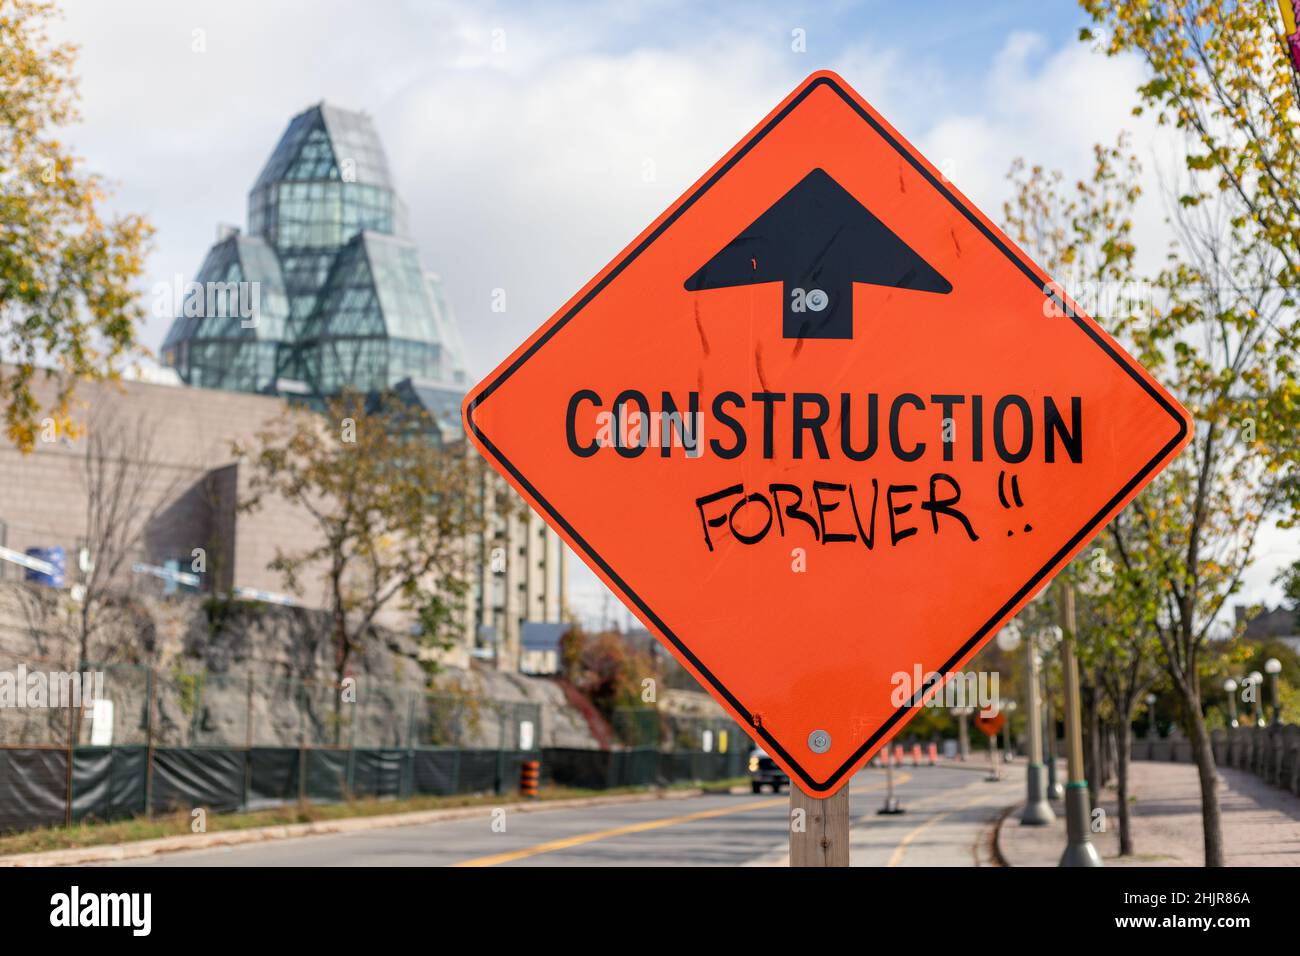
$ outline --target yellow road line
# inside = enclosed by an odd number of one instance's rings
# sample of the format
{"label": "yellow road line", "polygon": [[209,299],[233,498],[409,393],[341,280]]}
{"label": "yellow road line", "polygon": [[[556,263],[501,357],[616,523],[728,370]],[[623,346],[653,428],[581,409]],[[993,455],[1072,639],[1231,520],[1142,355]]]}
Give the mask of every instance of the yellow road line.
{"label": "yellow road line", "polygon": [[948,816],[952,811],[948,811],[936,815],[906,834],[895,849],[887,863],[887,867],[898,867],[905,856],[908,845],[924,831]]}
{"label": "yellow road line", "polygon": [[673,826],[685,823],[788,804],[787,798],[775,798],[671,817],[641,822],[550,841],[518,850],[470,859],[452,865],[458,867],[480,867],[493,866],[541,854],[565,849],[609,838]]}
{"label": "yellow road line", "polygon": [[[649,821],[581,834],[538,844],[518,850],[468,859],[451,865],[455,867],[487,867],[586,844],[609,838],[673,826],[698,820],[713,818],[786,804],[787,798],[775,798]],[[895,788],[900,787],[911,779],[911,773],[899,771],[895,777]],[[881,780],[857,791],[868,792],[884,788],[885,781]]]}
{"label": "yellow road line", "polygon": [[900,866],[906,854],[908,846],[927,829],[933,826],[957,811],[979,803],[986,794],[981,793],[974,798],[956,807],[935,815],[906,834],[895,849],[886,865],[891,868]]}

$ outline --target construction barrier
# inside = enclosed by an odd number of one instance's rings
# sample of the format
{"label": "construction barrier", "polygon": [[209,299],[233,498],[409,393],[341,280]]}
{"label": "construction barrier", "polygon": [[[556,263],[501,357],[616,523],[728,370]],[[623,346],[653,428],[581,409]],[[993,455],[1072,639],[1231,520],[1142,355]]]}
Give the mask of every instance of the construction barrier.
{"label": "construction barrier", "polygon": [[520,782],[520,792],[522,796],[533,798],[538,797],[538,789],[540,769],[540,763],[536,760],[526,760],[521,763]]}
{"label": "construction barrier", "polygon": [[401,798],[420,795],[523,792],[526,763],[538,767],[533,778],[586,789],[717,780],[745,775],[748,752],[742,747],[727,753],[547,749],[535,751],[446,748],[295,748],[291,747],[195,748],[130,746],[99,747],[76,746],[69,774],[67,748],[0,747],[0,834],[87,820],[107,821],[201,807],[216,812],[256,810],[300,802],[336,802],[356,798]]}

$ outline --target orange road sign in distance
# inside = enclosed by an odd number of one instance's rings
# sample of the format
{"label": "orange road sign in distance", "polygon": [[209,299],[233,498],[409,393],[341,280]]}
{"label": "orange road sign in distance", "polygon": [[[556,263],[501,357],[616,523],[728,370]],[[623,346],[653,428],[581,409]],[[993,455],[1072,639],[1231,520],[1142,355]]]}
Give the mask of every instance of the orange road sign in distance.
{"label": "orange road sign in distance", "polygon": [[825,71],[809,77],[725,157],[466,397],[466,431],[482,453],[799,786],[812,795],[830,795],[896,733],[941,680],[960,668],[1183,447],[1190,429],[1186,411],[842,79]]}
{"label": "orange road sign in distance", "polygon": [[985,716],[981,714],[977,714],[974,719],[974,723],[979,730],[987,736],[993,737],[997,735],[1002,729],[1005,723],[1005,714],[999,712],[989,716]]}

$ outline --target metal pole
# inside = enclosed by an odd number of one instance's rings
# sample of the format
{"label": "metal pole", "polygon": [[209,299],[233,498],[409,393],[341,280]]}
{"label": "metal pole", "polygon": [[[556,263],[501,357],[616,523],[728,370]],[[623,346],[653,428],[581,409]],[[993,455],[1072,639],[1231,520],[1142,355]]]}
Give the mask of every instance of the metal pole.
{"label": "metal pole", "polygon": [[1063,799],[1063,788],[1057,777],[1056,722],[1053,697],[1051,691],[1049,671],[1044,671],[1043,678],[1045,722],[1045,739],[1046,791],[1049,801],[1059,801]]}
{"label": "metal pole", "polygon": [[1028,716],[1029,749],[1028,758],[1026,804],[1021,819],[1022,825],[1037,826],[1045,825],[1054,821],[1055,815],[1046,799],[1046,780],[1043,759],[1041,718],[1039,706],[1039,661],[1035,637],[1031,632],[1026,639],[1027,654]]}
{"label": "metal pole", "polygon": [[146,724],[147,730],[145,807],[147,819],[152,817],[153,801],[154,753],[155,749],[154,732],[155,672],[154,667],[150,666],[147,672],[147,707]]}
{"label": "metal pole", "polygon": [[849,783],[831,796],[823,799],[807,795],[793,782],[790,789],[790,867],[847,867],[849,863]]}
{"label": "metal pole", "polygon": [[243,800],[243,809],[247,812],[251,799],[252,769],[253,729],[252,715],[254,692],[254,675],[250,666],[247,677],[245,756],[245,766]]}
{"label": "metal pole", "polygon": [[74,715],[75,711],[70,699],[67,704],[68,712],[65,794],[65,826],[71,827],[73,822],[75,745],[78,732],[77,722]]}
{"label": "metal pole", "polygon": [[993,734],[986,735],[989,749],[990,761],[990,774],[986,779],[987,782],[996,782],[1000,780],[1000,769],[998,755],[998,738],[996,732]]}
{"label": "metal pole", "polygon": [[970,758],[970,745],[967,718],[969,714],[969,709],[964,707],[957,710],[958,724],[958,745],[959,743],[958,756],[959,760],[964,762]]}
{"label": "metal pole", "polygon": [[883,751],[883,757],[886,774],[886,798],[883,806],[877,811],[879,815],[897,815],[905,812],[900,806],[894,791],[893,761],[891,759],[890,745],[886,744]]}
{"label": "metal pole", "polygon": [[1073,587],[1061,580],[1057,585],[1060,623],[1063,633],[1061,645],[1065,692],[1068,784],[1066,788],[1067,844],[1059,865],[1065,867],[1098,867],[1104,865],[1090,838],[1090,809],[1088,787],[1084,772],[1078,665],[1074,650],[1076,623]]}
{"label": "metal pole", "polygon": [[298,699],[300,719],[299,750],[299,802],[304,803],[307,797],[308,789],[308,765],[305,741],[306,735],[307,700],[305,679],[299,681]]}

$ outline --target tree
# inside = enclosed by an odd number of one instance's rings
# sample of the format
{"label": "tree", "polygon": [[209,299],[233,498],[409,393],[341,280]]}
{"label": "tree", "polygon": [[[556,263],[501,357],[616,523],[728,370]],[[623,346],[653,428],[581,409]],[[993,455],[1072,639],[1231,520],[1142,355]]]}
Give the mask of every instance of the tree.
{"label": "tree", "polygon": [[469,582],[472,536],[482,528],[485,513],[478,493],[482,463],[461,441],[443,446],[433,439],[435,428],[425,412],[391,400],[378,405],[350,392],[328,402],[324,416],[293,408],[259,432],[248,447],[236,445],[234,453],[251,467],[247,495],[240,503],[241,511],[257,511],[269,496],[282,498],[308,515],[318,531],[317,543],[294,551],[278,549],[271,567],[280,572],[290,592],[299,593],[309,577],[319,576],[324,588],[323,605],[330,613],[336,680],[342,684],[353,655],[374,632],[376,617],[386,608],[399,605],[417,616],[422,641],[429,647],[447,647]]}
{"label": "tree", "polygon": [[1300,559],[1280,571],[1274,582],[1283,588],[1283,606],[1294,616],[1295,626],[1300,627]]}
{"label": "tree", "polygon": [[1180,397],[1197,419],[1190,447],[1131,505],[1136,519],[1124,533],[1111,529],[1121,561],[1159,569],[1161,607],[1152,617],[1168,673],[1179,698],[1200,777],[1206,866],[1223,866],[1224,857],[1214,760],[1203,712],[1200,664],[1213,623],[1251,561],[1256,533],[1269,516],[1290,524],[1300,501],[1300,488],[1295,479],[1300,447],[1293,438],[1300,421],[1300,385],[1295,377],[1300,329],[1295,321],[1293,291],[1300,279],[1300,203],[1294,190],[1300,165],[1296,77],[1262,11],[1254,5],[1207,0],[1080,0],[1106,36],[1083,30],[1084,40],[1097,40],[1107,53],[1133,52],[1145,61],[1150,79],[1139,88],[1140,106],[1185,134],[1185,167],[1169,188],[1177,248],[1155,283],[1162,299],[1145,321],[1120,324],[1146,366]]}
{"label": "tree", "polygon": [[[1113,540],[1103,537],[1068,569],[1079,596],[1076,644],[1082,666],[1088,670],[1105,706],[1099,708],[1097,725],[1105,725],[1115,741],[1115,774],[1121,856],[1132,855],[1134,848],[1130,802],[1131,786],[1132,725],[1142,700],[1160,676],[1160,647],[1151,623],[1158,583],[1147,569],[1119,563]],[[1098,734],[1093,741],[1093,766],[1100,764],[1101,741]],[[1127,509],[1113,520],[1119,527],[1133,518]],[[1090,784],[1096,771],[1089,771]]]}
{"label": "tree", "polygon": [[[1126,302],[1103,321],[1192,412],[1197,424],[1190,446],[1129,507],[1124,520],[1111,523],[1107,531],[1117,564],[1146,581],[1148,590],[1129,590],[1160,644],[1162,660],[1179,699],[1200,776],[1207,865],[1218,865],[1223,859],[1214,759],[1202,709],[1200,664],[1212,626],[1251,562],[1256,535],[1264,520],[1278,511],[1292,489],[1296,450],[1287,436],[1300,424],[1294,366],[1298,341],[1287,321],[1290,300],[1274,279],[1280,259],[1244,216],[1230,214],[1233,198],[1183,182],[1177,185],[1170,208],[1176,243],[1144,302]],[[1059,178],[1019,167],[1017,197],[1007,216],[1024,241],[1035,240],[1056,265],[1075,263],[1082,280],[1133,287],[1136,282],[1128,223],[1137,197],[1138,164],[1123,142],[1116,149],[1098,149],[1095,176],[1078,186],[1074,198],[1062,195]]]}
{"label": "tree", "polygon": [[[81,597],[78,613],[79,661],[83,664],[91,660],[92,642],[111,618],[122,597],[122,584],[127,578],[132,560],[141,557],[147,531],[178,489],[180,474],[169,469],[157,453],[155,437],[158,423],[143,416],[128,420],[121,416],[110,401],[93,412],[83,437],[82,471],[86,495],[84,543],[91,563],[80,581]],[[100,649],[98,660],[110,649]]]}
{"label": "tree", "polygon": [[1300,277],[1300,198],[1295,187],[1300,178],[1300,83],[1267,6],[1219,0],[1079,0],[1099,29],[1085,28],[1080,37],[1109,55],[1135,53],[1146,65],[1149,79],[1137,89],[1141,101],[1134,113],[1153,110],[1159,123],[1185,131],[1189,147],[1185,165],[1204,183],[1231,197],[1237,212],[1250,218],[1250,231],[1275,250],[1282,264],[1276,280],[1287,289],[1295,288]]}
{"label": "tree", "polygon": [[[658,669],[650,655],[631,646],[625,636],[616,631],[602,631],[590,634],[575,626],[565,633],[561,642],[561,669],[566,679],[589,699],[603,717],[613,724],[620,711],[645,709],[648,714],[654,712],[643,699],[643,681],[647,679],[658,680]],[[630,728],[619,727],[626,733]]]}
{"label": "tree", "polygon": [[[106,217],[101,210],[106,191],[101,177],[80,170],[80,162],[58,138],[59,128],[76,119],[75,46],[51,43],[46,28],[55,8],[45,0],[0,0],[0,205],[0,354],[0,385],[7,435],[22,451],[31,451],[44,417],[66,434],[76,433],[70,415],[77,380],[113,377],[116,361],[133,351],[143,312],[131,285],[140,276],[150,228],[140,216]],[[41,408],[32,385],[41,368],[59,382],[53,407]]]}
{"label": "tree", "polygon": [[[1135,249],[1131,236],[1133,210],[1141,194],[1138,164],[1127,135],[1121,132],[1114,146],[1094,145],[1093,175],[1067,189],[1062,173],[1016,160],[1008,173],[1014,192],[1004,206],[1004,219],[1011,234],[1040,260],[1047,272],[1063,285],[1062,291],[1079,295],[1082,290],[1133,289]],[[1085,765],[1091,803],[1096,804],[1105,781],[1106,749],[1103,737],[1103,677],[1098,668],[1107,634],[1114,633],[1091,620],[1097,609],[1087,599],[1077,602],[1077,633],[1066,637],[1074,641],[1080,667],[1081,726],[1085,745]],[[1063,572],[1072,586],[1086,598],[1097,575],[1089,564],[1095,560],[1094,551],[1075,561]],[[1084,303],[1099,323],[1115,325],[1123,316],[1101,314],[1098,303],[1113,303],[1121,313],[1138,307],[1141,303],[1121,296],[1097,296],[1095,302]],[[1123,762],[1121,786],[1127,791],[1127,764]]]}

